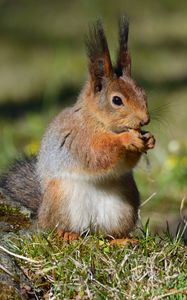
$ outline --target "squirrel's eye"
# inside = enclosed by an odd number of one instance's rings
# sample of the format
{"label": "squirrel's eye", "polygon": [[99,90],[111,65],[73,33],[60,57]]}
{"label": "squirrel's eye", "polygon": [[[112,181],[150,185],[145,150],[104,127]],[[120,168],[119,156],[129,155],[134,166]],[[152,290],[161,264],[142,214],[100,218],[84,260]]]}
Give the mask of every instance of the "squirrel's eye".
{"label": "squirrel's eye", "polygon": [[117,105],[118,106],[124,105],[123,104],[122,99],[118,96],[114,96],[112,99],[113,104]]}

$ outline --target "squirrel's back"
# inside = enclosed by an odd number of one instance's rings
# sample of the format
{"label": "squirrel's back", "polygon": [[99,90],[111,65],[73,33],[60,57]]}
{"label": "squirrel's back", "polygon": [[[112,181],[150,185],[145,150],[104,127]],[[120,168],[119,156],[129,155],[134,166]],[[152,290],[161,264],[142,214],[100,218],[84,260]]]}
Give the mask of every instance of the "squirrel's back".
{"label": "squirrel's back", "polygon": [[8,196],[15,201],[25,206],[31,210],[35,214],[37,211],[38,207],[41,202],[41,194],[39,182],[35,171],[36,167],[36,160],[38,159],[34,156],[30,158],[26,157],[21,160],[17,160],[10,168],[7,173],[0,177],[0,189],[2,189],[3,193]]}

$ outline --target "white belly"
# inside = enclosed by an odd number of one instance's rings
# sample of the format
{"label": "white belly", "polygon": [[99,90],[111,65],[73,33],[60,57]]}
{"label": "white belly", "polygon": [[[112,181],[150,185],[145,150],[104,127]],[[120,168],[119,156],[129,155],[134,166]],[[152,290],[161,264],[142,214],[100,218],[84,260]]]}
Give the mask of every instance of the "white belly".
{"label": "white belly", "polygon": [[121,218],[127,218],[132,212],[132,207],[126,200],[124,195],[119,191],[118,187],[106,187],[93,184],[93,183],[80,180],[80,181],[67,184],[64,185],[66,188],[64,192],[67,193],[68,199],[68,213],[72,226],[71,230],[77,232],[81,232],[90,228],[90,227],[96,231],[99,230],[106,232],[110,232],[114,228],[120,226],[120,222]]}

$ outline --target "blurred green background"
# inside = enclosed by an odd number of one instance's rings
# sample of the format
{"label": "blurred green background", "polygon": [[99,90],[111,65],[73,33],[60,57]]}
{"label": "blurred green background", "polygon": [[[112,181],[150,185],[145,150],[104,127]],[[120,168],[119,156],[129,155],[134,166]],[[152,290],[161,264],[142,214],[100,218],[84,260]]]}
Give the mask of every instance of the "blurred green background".
{"label": "blurred green background", "polygon": [[149,216],[151,225],[156,231],[166,225],[166,220],[173,227],[179,217],[180,205],[182,199],[187,191],[187,49],[187,1],[163,0],[156,1],[152,0],[123,0],[109,1],[99,0],[62,1],[39,0],[12,1],[0,0],[0,7],[0,150],[0,172],[4,171],[13,159],[24,152],[28,154],[37,152],[42,135],[48,123],[58,111],[75,100],[87,76],[87,62],[84,46],[84,37],[90,23],[94,21],[98,16],[103,18],[113,59],[117,48],[117,20],[119,15],[128,14],[130,21],[130,35],[129,46],[131,50],[133,66],[133,78],[147,90],[152,120],[150,129],[156,137],[157,142],[156,148],[145,157],[135,171],[137,181],[144,201],[155,193],[151,200],[142,207],[141,215],[144,221]]}

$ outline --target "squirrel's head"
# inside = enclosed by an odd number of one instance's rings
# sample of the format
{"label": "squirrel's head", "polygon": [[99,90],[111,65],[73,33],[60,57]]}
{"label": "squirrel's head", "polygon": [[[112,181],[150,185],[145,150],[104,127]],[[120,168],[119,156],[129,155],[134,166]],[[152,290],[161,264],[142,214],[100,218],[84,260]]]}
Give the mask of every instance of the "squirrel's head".
{"label": "squirrel's head", "polygon": [[129,24],[126,18],[122,16],[119,26],[119,48],[116,66],[113,67],[111,60],[107,42],[101,20],[97,21],[95,25],[91,28],[86,40],[87,52],[89,60],[89,71],[90,75],[88,99],[90,109],[106,128],[117,133],[127,130],[129,128],[140,129],[140,127],[149,123],[149,115],[147,105],[146,95],[143,89],[137,85],[135,81],[131,77],[131,60],[128,48],[128,38]]}

